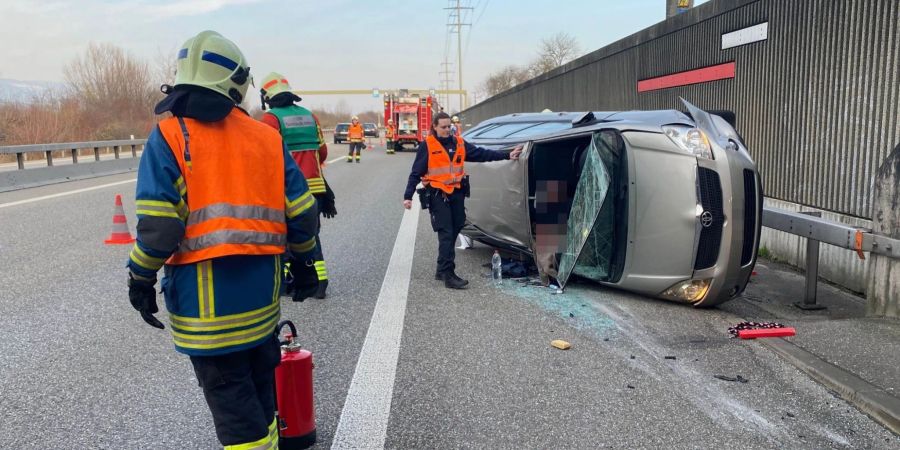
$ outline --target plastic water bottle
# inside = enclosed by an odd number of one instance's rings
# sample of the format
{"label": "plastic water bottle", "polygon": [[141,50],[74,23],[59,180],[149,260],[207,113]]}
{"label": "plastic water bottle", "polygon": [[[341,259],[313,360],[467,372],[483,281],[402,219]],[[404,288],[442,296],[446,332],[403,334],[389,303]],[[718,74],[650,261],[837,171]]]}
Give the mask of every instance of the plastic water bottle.
{"label": "plastic water bottle", "polygon": [[494,254],[493,254],[491,263],[492,271],[492,278],[495,284],[499,285],[502,284],[502,263],[500,255],[498,250],[495,250]]}

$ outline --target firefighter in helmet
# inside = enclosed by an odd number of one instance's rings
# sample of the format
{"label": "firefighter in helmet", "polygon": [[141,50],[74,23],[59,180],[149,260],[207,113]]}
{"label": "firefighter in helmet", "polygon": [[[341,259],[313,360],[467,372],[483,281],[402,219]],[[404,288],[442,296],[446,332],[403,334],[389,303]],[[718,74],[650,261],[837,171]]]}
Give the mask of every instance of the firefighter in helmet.
{"label": "firefighter in helmet", "polygon": [[359,164],[362,152],[365,146],[364,139],[364,132],[363,127],[357,116],[352,116],[351,124],[348,130],[349,150],[347,158],[347,162],[352,162],[355,157],[355,161]]}
{"label": "firefighter in helmet", "polygon": [[[318,118],[308,110],[296,104],[302,99],[294,93],[288,81],[284,76],[274,72],[263,78],[260,92],[263,109],[268,107],[269,111],[262,116],[262,121],[280,132],[288,151],[305,177],[310,191],[316,199],[319,211],[326,218],[332,218],[337,214],[334,194],[324,177],[322,165],[327,158],[328,151]],[[328,284],[328,276],[319,236],[317,230],[317,253],[315,257],[315,265],[319,282],[315,297],[319,299],[325,298]]]}
{"label": "firefighter in helmet", "polygon": [[394,124],[392,119],[389,119],[385,128],[386,144],[386,154],[394,154],[395,152],[394,144],[395,132]]}
{"label": "firefighter in helmet", "polygon": [[461,135],[462,131],[459,117],[454,115],[451,119],[451,131],[453,135],[454,136],[458,137]]}
{"label": "firefighter in helmet", "polygon": [[280,360],[280,346],[274,334],[280,315],[279,291],[281,282],[282,256],[287,248],[299,263],[293,274],[295,300],[314,294],[318,283],[313,263],[316,247],[317,206],[304,178],[285,149],[277,132],[253,119],[240,106],[252,81],[247,61],[235,44],[214,31],[205,31],[187,40],[178,53],[175,86],[162,86],[167,95],[154,109],[158,115],[169,111],[173,116],[160,121],[148,138],[138,169],[136,190],[137,238],[127,264],[130,303],[150,326],[166,328],[153,314],[157,313],[156,273],[165,266],[161,284],[176,350],[188,356],[213,418],[217,437],[226,448],[278,448],[278,428],[275,420],[274,371]]}

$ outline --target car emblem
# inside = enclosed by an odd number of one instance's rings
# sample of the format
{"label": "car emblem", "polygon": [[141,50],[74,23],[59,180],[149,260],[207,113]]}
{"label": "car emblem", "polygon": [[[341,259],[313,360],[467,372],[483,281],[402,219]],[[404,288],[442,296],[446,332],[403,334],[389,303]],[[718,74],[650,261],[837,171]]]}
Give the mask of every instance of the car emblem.
{"label": "car emblem", "polygon": [[707,228],[711,226],[713,222],[713,216],[710,211],[705,211],[701,214],[700,219],[701,225],[705,228]]}

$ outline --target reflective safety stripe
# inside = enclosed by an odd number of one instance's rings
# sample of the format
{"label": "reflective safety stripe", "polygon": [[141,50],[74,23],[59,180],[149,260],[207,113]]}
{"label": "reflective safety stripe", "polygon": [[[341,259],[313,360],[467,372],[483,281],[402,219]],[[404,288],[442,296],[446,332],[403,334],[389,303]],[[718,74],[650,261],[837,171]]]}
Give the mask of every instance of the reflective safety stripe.
{"label": "reflective safety stripe", "polygon": [[174,185],[178,191],[181,196],[184,197],[187,192],[185,181],[183,177],[184,176],[179,176],[177,180],[175,181]]}
{"label": "reflective safety stripe", "polygon": [[222,244],[243,244],[282,246],[286,246],[286,235],[277,233],[272,233],[252,231],[234,230],[222,230],[205,234],[197,237],[183,240],[179,246],[178,253],[199,250]]}
{"label": "reflective safety stripe", "polygon": [[292,252],[302,253],[306,253],[314,250],[316,245],[315,237],[314,237],[305,242],[295,244],[295,243],[289,244],[289,247]]}
{"label": "reflective safety stripe", "polygon": [[212,219],[225,217],[239,219],[253,219],[264,220],[279,223],[285,223],[284,211],[277,209],[258,206],[236,205],[225,203],[215,203],[194,211],[190,212],[187,223],[188,227]]}
{"label": "reflective safety stripe", "polygon": [[325,182],[323,178],[308,178],[307,183],[309,188],[309,192],[313,194],[326,192],[325,186]]}
{"label": "reflective safety stripe", "polygon": [[286,196],[286,214],[287,218],[292,219],[300,215],[314,205],[315,199],[309,191],[307,191],[295,200],[291,201]]}
{"label": "reflective safety stripe", "polygon": [[319,280],[327,280],[328,278],[327,270],[326,266],[325,261],[316,261],[314,263],[317,274]]}
{"label": "reflective safety stripe", "polygon": [[212,260],[207,260],[196,263],[197,277],[197,282],[199,309],[199,314],[201,319],[207,319],[215,317],[215,302],[213,280]]}
{"label": "reflective safety stripe", "polygon": [[144,268],[149,270],[156,271],[160,269],[164,264],[167,258],[160,258],[149,256],[139,248],[137,243],[135,243],[130,254],[131,261]]}
{"label": "reflective safety stripe", "polygon": [[285,275],[285,270],[282,266],[281,261],[281,255],[274,255],[275,261],[274,268],[275,266],[273,297],[273,305],[277,304],[279,301],[280,292],[282,280]]}
{"label": "reflective safety stripe", "polygon": [[247,443],[223,446],[225,450],[269,450],[278,448],[278,433],[276,423],[274,420],[269,426],[267,436],[259,440]]}
{"label": "reflective safety stripe", "polygon": [[187,220],[189,213],[189,208],[183,198],[176,206],[176,209],[178,213],[180,218],[183,220]]}
{"label": "reflective safety stripe", "polygon": [[205,349],[207,350],[226,347],[236,346],[266,338],[273,334],[275,327],[280,316],[280,310],[274,313],[271,318],[260,325],[252,328],[226,333],[206,335],[200,334],[188,334],[172,331],[173,338],[176,346],[191,349]]}
{"label": "reflective safety stripe", "polygon": [[170,202],[165,201],[145,200],[136,200],[136,214],[159,217],[181,218],[179,215],[175,205]]}
{"label": "reflective safety stripe", "polygon": [[272,444],[270,448],[275,449],[279,449],[279,436],[277,424],[277,419],[273,419],[273,421],[269,427],[269,434]]}
{"label": "reflective safety stripe", "polygon": [[228,329],[242,328],[255,325],[265,319],[272,314],[277,312],[279,308],[279,302],[274,302],[266,307],[243,313],[207,318],[195,318],[179,316],[170,314],[170,319],[172,326],[183,332],[203,333]]}

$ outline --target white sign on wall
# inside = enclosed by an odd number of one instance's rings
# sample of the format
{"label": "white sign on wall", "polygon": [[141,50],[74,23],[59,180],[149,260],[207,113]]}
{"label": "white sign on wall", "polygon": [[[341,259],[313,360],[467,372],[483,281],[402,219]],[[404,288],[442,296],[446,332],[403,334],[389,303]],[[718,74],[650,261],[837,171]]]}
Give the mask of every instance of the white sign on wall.
{"label": "white sign on wall", "polygon": [[756,25],[731,32],[722,35],[722,39],[721,48],[722,50],[756,42],[767,40],[768,22],[764,22]]}

